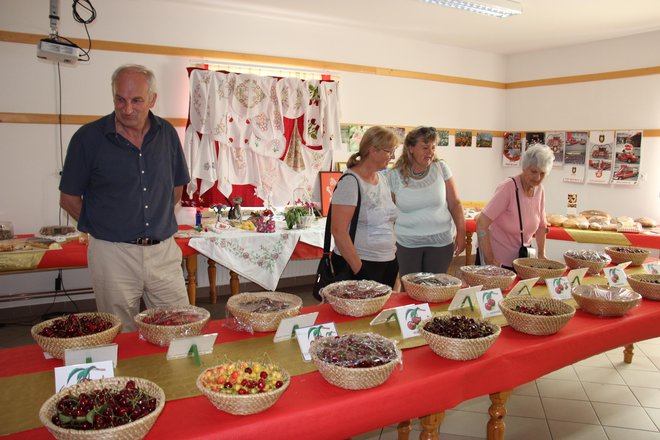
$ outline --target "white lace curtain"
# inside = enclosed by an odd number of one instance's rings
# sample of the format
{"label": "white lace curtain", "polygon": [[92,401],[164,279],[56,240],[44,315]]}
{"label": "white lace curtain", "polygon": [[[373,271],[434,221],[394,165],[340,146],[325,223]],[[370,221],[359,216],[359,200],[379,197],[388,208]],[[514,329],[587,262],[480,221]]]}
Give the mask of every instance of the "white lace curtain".
{"label": "white lace curtain", "polygon": [[218,191],[228,197],[232,191],[232,185],[250,184],[255,186],[255,195],[277,206],[283,206],[290,202],[295,188],[303,187],[316,202],[320,199],[318,172],[331,168],[332,150],[340,147],[339,110],[337,82],[268,77],[195,69],[190,71],[190,122],[185,135],[184,150],[192,179],[186,190],[190,198],[196,193],[202,195],[216,186]]}

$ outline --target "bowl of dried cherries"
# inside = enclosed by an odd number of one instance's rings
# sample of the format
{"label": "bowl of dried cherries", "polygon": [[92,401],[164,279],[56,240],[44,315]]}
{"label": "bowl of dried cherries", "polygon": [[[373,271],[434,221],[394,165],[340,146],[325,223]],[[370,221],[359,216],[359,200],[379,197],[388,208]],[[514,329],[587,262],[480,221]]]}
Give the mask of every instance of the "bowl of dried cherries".
{"label": "bowl of dried cherries", "polygon": [[44,321],[32,327],[31,332],[32,336],[40,347],[46,352],[58,359],[63,359],[65,350],[68,349],[90,347],[111,343],[121,329],[121,321],[116,315],[108,313],[89,312],[72,314],[65,316]]}
{"label": "bowl of dried cherries", "polygon": [[303,303],[301,298],[296,295],[280,292],[247,292],[231,296],[227,302],[226,308],[229,313],[236,318],[237,322],[249,331],[263,332],[276,331],[282,319],[288,318],[298,315]]}
{"label": "bowl of dried cherries", "polygon": [[520,332],[533,335],[548,335],[556,333],[575,315],[575,308],[571,305],[557,299],[551,298],[538,298],[526,296],[516,296],[514,297],[508,297],[500,301],[499,307],[510,326],[514,329]]}
{"label": "bowl of dried cherries", "polygon": [[63,440],[140,439],[145,437],[164,408],[165,402],[165,395],[162,389],[154,383],[145,379],[133,377],[114,377],[88,381],[84,381],[63,389],[46,400],[39,411],[39,419],[55,438]]}
{"label": "bowl of dried cherries", "polygon": [[254,414],[266,410],[276,403],[288,387],[290,382],[290,377],[286,370],[269,362],[238,361],[221,364],[204,370],[198,377],[196,383],[198,388],[217,409],[235,415],[245,415]]}
{"label": "bowl of dried cherries", "polygon": [[150,343],[161,346],[169,346],[172,339],[199,335],[210,318],[210,312],[203,308],[190,305],[183,306],[173,306],[159,307],[148,309],[136,315],[134,318],[140,336]]}
{"label": "bowl of dried cherries", "polygon": [[341,281],[330,284],[320,290],[320,294],[325,301],[339,314],[355,317],[360,317],[370,315],[379,312],[391,296],[392,290],[389,286],[370,280],[348,280],[346,281]]}
{"label": "bowl of dried cherries", "polygon": [[492,265],[487,265],[483,266],[477,265],[469,265],[465,266],[461,266],[460,271],[464,281],[470,286],[482,285],[484,290],[498,288],[504,291],[512,284],[516,277],[516,273],[510,270],[500,267]]}
{"label": "bowl of dried cherries", "polygon": [[412,298],[419,301],[436,303],[447,301],[453,298],[462,285],[462,280],[447,274],[442,273],[436,274],[432,273],[420,272],[407,274],[401,277],[401,282],[406,293]]}
{"label": "bowl of dried cherries", "polygon": [[441,357],[454,360],[471,360],[482,356],[495,341],[501,332],[500,327],[485,320],[461,316],[435,316],[421,322],[419,326],[420,332],[434,353]]}
{"label": "bowl of dried cherries", "polygon": [[317,338],[311,342],[309,352],[318,370],[325,380],[338,387],[353,390],[366,389],[378,386],[385,382],[393,372],[397,364],[401,364],[402,358],[401,351],[396,348],[394,341],[374,333],[354,333],[343,335]]}
{"label": "bowl of dried cherries", "polygon": [[631,266],[639,266],[649,257],[650,251],[644,248],[629,246],[609,246],[605,248],[605,252],[610,256],[613,264],[618,264],[629,261],[631,262]]}
{"label": "bowl of dried cherries", "polygon": [[641,274],[628,275],[627,279],[630,286],[634,291],[642,295],[644,298],[652,300],[660,300],[660,274]]}

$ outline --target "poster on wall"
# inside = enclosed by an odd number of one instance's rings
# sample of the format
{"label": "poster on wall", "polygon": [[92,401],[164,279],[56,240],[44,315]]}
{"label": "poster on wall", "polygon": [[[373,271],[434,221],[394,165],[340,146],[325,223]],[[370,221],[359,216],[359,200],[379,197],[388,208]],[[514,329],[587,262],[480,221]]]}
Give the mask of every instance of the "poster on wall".
{"label": "poster on wall", "polygon": [[456,131],[455,134],[455,147],[471,147],[472,145],[472,131]]}
{"label": "poster on wall", "polygon": [[543,132],[527,132],[525,135],[525,150],[531,146],[535,144],[539,143],[543,144],[545,141],[545,133]]}
{"label": "poster on wall", "polygon": [[492,140],[493,136],[492,133],[488,132],[477,132],[476,147],[479,148],[492,148]]}
{"label": "poster on wall", "polygon": [[342,146],[346,148],[348,152],[353,153],[359,151],[359,145],[363,135],[371,126],[353,125],[341,125],[341,138]]}
{"label": "poster on wall", "polygon": [[553,167],[562,167],[564,162],[565,135],[565,132],[547,132],[545,135],[545,144],[553,151],[554,157]]}
{"label": "poster on wall", "polygon": [[589,133],[581,131],[579,132],[566,132],[565,136],[564,161],[562,170],[563,177],[563,181],[568,182],[582,183],[585,179],[586,169],[586,149]]}
{"label": "poster on wall", "polygon": [[437,131],[437,146],[442,147],[448,147],[449,145],[449,131],[444,129],[436,129]]}
{"label": "poster on wall", "polygon": [[503,146],[502,165],[506,167],[519,167],[522,149],[522,137],[520,132],[505,132],[503,136]]}
{"label": "poster on wall", "polygon": [[641,152],[642,130],[626,130],[624,131],[617,131],[615,138],[616,139],[614,165],[614,169],[612,177],[612,182],[616,184],[637,184],[639,180],[639,169],[641,161]]}
{"label": "poster on wall", "polygon": [[591,131],[589,137],[587,145],[587,152],[589,163],[587,174],[587,183],[606,184],[610,182],[612,175],[612,161],[615,142],[614,135],[614,131]]}

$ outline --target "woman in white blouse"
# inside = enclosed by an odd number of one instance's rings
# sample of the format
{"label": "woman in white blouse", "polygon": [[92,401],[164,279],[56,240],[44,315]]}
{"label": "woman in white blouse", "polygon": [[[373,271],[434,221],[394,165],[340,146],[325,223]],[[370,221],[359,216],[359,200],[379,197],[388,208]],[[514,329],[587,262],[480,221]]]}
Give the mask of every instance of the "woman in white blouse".
{"label": "woman in white blouse", "polygon": [[435,154],[437,133],[434,127],[417,127],[409,132],[405,139],[404,150],[393,168],[387,175],[394,200],[398,209],[398,217],[395,227],[400,276],[417,272],[446,273],[453,257],[461,253],[465,248],[465,222],[463,209],[450,168],[444,161],[438,159]]}
{"label": "woman in white blouse", "polygon": [[[354,279],[364,279],[376,281],[394,287],[398,270],[394,232],[397,210],[392,200],[389,186],[385,177],[378,172],[386,169],[400,140],[393,131],[375,125],[365,132],[360,143],[359,151],[353,154],[348,161],[346,174],[352,175],[341,179],[334,191],[331,201],[331,230],[335,243],[332,258],[332,262],[336,271],[341,272],[346,266],[350,267]],[[361,199],[355,241],[350,240],[349,227],[357,205],[358,190],[361,195]]]}

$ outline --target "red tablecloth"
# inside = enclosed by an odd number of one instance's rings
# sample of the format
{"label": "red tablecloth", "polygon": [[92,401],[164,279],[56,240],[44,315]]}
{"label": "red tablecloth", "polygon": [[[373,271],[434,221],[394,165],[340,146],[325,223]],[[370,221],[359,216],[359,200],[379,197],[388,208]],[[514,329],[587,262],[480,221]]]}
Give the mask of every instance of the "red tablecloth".
{"label": "red tablecloth", "polygon": [[[513,388],[557,369],[601,352],[641,340],[660,336],[660,302],[643,300],[641,305],[624,318],[600,318],[578,311],[575,316],[559,333],[549,336],[532,336],[519,333],[506,326],[495,343],[483,357],[467,362],[446,360],[433,354],[427,346],[404,350],[402,368],[397,368],[385,384],[368,390],[352,391],[341,389],[327,383],[317,371],[293,377],[289,388],[275,405],[267,411],[251,416],[234,416],[218,411],[202,396],[180,400],[168,401],[162,414],[148,435],[147,439],[180,438],[211,439],[221,438],[240,439],[268,438],[273,439],[340,439],[409,419],[439,412],[470,398]],[[19,374],[16,364],[21,365],[20,374],[50,369],[62,361],[44,361],[37,346],[4,350],[0,351],[0,376]],[[118,336],[120,358],[144,355],[165,350],[138,340],[135,332]],[[305,308],[303,312],[320,311],[317,322],[340,321],[351,319],[336,314],[326,305]],[[8,438],[25,439],[51,438],[44,427],[15,434]],[[252,337],[222,329],[220,321],[212,323],[211,331],[221,330],[222,342]],[[402,294],[394,294],[388,307],[409,303],[410,299]]]}

